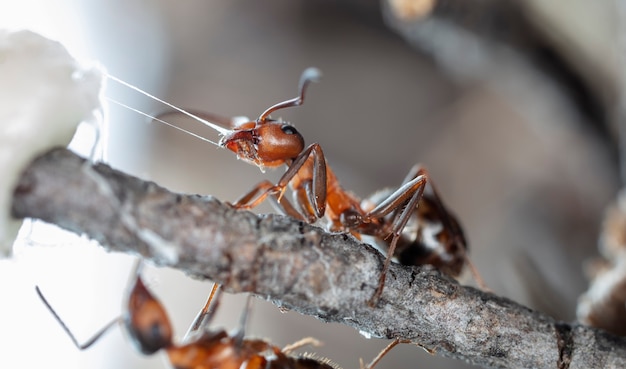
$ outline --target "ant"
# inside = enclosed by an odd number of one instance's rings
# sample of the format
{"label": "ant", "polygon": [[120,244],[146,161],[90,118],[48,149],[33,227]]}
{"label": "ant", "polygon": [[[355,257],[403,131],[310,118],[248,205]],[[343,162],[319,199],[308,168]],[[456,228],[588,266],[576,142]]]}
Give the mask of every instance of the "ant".
{"label": "ant", "polygon": [[[244,329],[251,305],[249,298],[239,324],[239,328],[235,334],[230,335],[223,330],[210,330],[207,326],[212,319],[219,303],[221,292],[219,285],[215,283],[203,308],[194,321],[184,338],[191,338],[180,344],[173,343],[173,330],[166,312],[163,306],[146,287],[141,278],[141,263],[137,263],[124,314],[108,323],[84,344],[80,344],[37,287],[36,291],[44,304],[68,335],[76,347],[81,350],[87,349],[101,338],[110,328],[119,323],[123,323],[135,347],[143,354],[150,355],[162,350],[166,353],[170,363],[175,369],[230,368],[265,369],[340,369],[335,364],[326,359],[319,359],[310,355],[292,356],[290,352],[307,345],[319,345],[319,341],[309,337],[303,339],[281,349],[261,339],[248,339],[244,337]],[[366,369],[371,369],[383,356],[379,355]]]}
{"label": "ant", "polygon": [[[374,236],[385,243],[387,254],[379,279],[378,286],[369,303],[374,306],[381,295],[391,259],[396,256],[401,264],[416,265],[430,264],[452,276],[459,276],[465,263],[470,264],[467,255],[467,243],[458,221],[446,208],[440,198],[427,171],[419,165],[413,167],[397,190],[379,192],[364,200],[343,189],[327,162],[320,145],[316,142],[305,147],[303,136],[288,122],[271,119],[269,115],[281,109],[302,105],[308,84],[320,80],[321,73],[318,69],[310,68],[304,71],[300,79],[298,96],[271,106],[254,121],[247,121],[236,125],[231,121],[232,130],[223,136],[218,145],[233,151],[241,159],[261,168],[287,165],[287,170],[276,184],[263,180],[231,205],[237,209],[252,209],[271,195],[279,208],[292,217],[312,223],[325,216],[331,231],[347,231],[358,237],[362,235]],[[293,203],[282,196],[289,186],[293,192]],[[224,123],[227,119],[200,113],[200,116]],[[479,276],[476,281],[483,283]],[[429,192],[424,191],[429,184]]]}
{"label": "ant", "polygon": [[[175,110],[156,115],[153,119],[185,132],[189,132],[161,120],[165,115],[183,113],[217,130],[222,136],[218,145],[235,153],[239,158],[262,169],[286,165],[287,169],[276,184],[265,179],[230,205],[238,209],[251,209],[270,198],[279,211],[302,221],[313,223],[325,216],[330,231],[348,232],[360,239],[361,235],[373,236],[382,243],[387,252],[379,278],[376,290],[368,302],[369,306],[375,306],[381,296],[391,260],[394,256],[404,265],[431,265],[452,277],[458,277],[466,263],[480,287],[486,289],[484,282],[469,259],[467,253],[468,246],[459,222],[443,203],[426,169],[418,165],[414,165],[398,189],[380,191],[363,200],[343,188],[328,164],[320,145],[316,142],[306,146],[303,136],[288,122],[271,118],[270,114],[282,109],[302,105],[308,85],[321,79],[321,72],[315,68],[308,68],[301,74],[297,97],[270,106],[255,120],[236,118],[225,118],[211,113],[183,110],[158,99]],[[286,199],[284,195],[288,187],[293,191],[293,201]],[[139,89],[115,78],[113,79],[134,89]],[[214,142],[191,133],[195,137]]]}

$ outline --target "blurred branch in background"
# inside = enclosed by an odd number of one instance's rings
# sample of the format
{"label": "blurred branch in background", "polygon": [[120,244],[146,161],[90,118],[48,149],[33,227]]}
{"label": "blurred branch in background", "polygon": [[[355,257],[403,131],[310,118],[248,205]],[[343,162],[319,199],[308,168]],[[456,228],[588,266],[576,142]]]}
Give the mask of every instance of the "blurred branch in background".
{"label": "blurred branch in background", "polygon": [[[432,56],[437,63],[457,78],[466,82],[480,80],[500,87],[520,98],[521,105],[531,110],[536,109],[535,102],[554,104],[560,108],[574,130],[592,128],[593,132],[611,144],[614,157],[620,157],[622,177],[626,176],[626,162],[624,158],[626,130],[626,79],[623,72],[624,58],[624,2],[619,0],[609,4],[617,24],[616,37],[602,42],[589,42],[588,27],[579,21],[572,20],[571,3],[506,0],[457,1],[453,0],[427,1],[390,1],[383,1],[386,23],[416,48]],[[623,335],[626,316],[626,276],[622,249],[626,246],[623,195],[607,211],[601,238],[602,261],[595,261],[587,268],[588,275],[594,279],[592,288],[580,297],[578,315],[583,322]],[[544,304],[546,293],[529,288],[529,292],[543,309],[555,313],[564,300],[556,287],[548,286],[553,297]],[[542,271],[531,258],[525,256],[519,259],[520,271],[527,276],[530,285],[541,285]],[[604,51],[605,43],[614,46]]]}
{"label": "blurred branch in background", "polygon": [[408,340],[431,351],[484,366],[510,368],[549,368],[617,368],[626,366],[626,341],[594,329],[560,322],[501,297],[463,286],[431,269],[392,265],[387,284],[377,308],[369,308],[366,302],[374,291],[383,259],[379,252],[345,234],[329,234],[319,228],[282,216],[258,216],[246,211],[237,211],[212,198],[177,194],[112,169],[104,164],[92,165],[67,150],[59,149],[40,157],[26,170],[16,189],[12,213],[16,218],[35,217],[94,239],[109,250],[138,254],[156,264],[180,269],[197,278],[208,278],[222,285],[228,292],[250,292],[273,302],[280,307],[315,316],[323,320],[350,325],[367,335]]}
{"label": "blurred branch in background", "polygon": [[[523,95],[539,94],[538,100],[545,98],[552,100],[552,86],[572,104],[568,107],[581,115],[586,123],[601,132],[608,132],[616,138],[617,127],[612,120],[612,111],[616,105],[618,88],[610,58],[600,55],[592,55],[593,51],[576,42],[571,33],[576,33],[575,24],[560,24],[549,16],[567,4],[558,1],[546,6],[536,1],[496,0],[461,1],[457,0],[421,1],[403,1],[383,0],[383,15],[388,26],[404,38],[417,49],[433,57],[436,62],[455,77],[465,81],[485,81],[491,84],[505,86]],[[403,11],[398,3],[434,3],[430,11],[412,13]],[[525,91],[514,84],[531,78],[535,84]]]}

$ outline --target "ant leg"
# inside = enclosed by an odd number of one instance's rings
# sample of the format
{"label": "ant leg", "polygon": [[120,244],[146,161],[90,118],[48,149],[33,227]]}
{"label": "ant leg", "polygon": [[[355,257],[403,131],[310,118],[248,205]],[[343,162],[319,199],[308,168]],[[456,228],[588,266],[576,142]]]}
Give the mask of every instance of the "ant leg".
{"label": "ant leg", "polygon": [[243,195],[233,203],[230,205],[238,209],[243,209],[248,210],[253,208],[262,203],[269,194],[271,189],[275,186],[270,182],[268,180],[264,180],[255,186],[248,192]]}
{"label": "ant leg", "polygon": [[285,354],[289,354],[294,351],[302,347],[307,346],[316,346],[314,347],[320,346],[324,343],[312,337],[306,337],[299,340],[284,347],[281,351]]}
{"label": "ant leg", "polygon": [[382,350],[379,353],[369,364],[363,366],[363,362],[361,358],[360,361],[361,366],[360,364],[361,369],[373,369],[383,357],[387,354],[397,345],[401,343],[410,343],[410,340],[405,340],[397,338],[391,342]]}
{"label": "ant leg", "polygon": [[301,178],[299,184],[294,187],[296,191],[304,188],[308,195],[308,199],[298,197],[300,204],[309,203],[314,210],[317,218],[321,218],[325,213],[327,190],[327,167],[324,155],[320,145],[316,143],[313,143],[300,153],[296,159],[292,162],[275,187],[275,190],[280,191],[279,200],[286,187],[305,165],[308,159],[312,156],[313,160],[313,166],[309,178]]}
{"label": "ant leg", "polygon": [[231,204],[234,208],[241,209],[250,209],[260,204],[271,193],[272,204],[276,210],[299,220],[306,221],[305,217],[285,198],[279,199],[278,194],[271,192],[275,185],[266,180],[259,183],[248,192]]}
{"label": "ant leg", "polygon": [[314,223],[324,215],[319,216],[317,211],[312,204],[311,196],[314,192],[311,188],[311,181],[305,181],[294,193],[294,201],[299,207],[299,213],[303,215],[303,220],[309,223]]}
{"label": "ant leg", "polygon": [[294,98],[274,105],[270,107],[260,115],[257,121],[263,123],[269,118],[270,114],[278,110],[282,109],[301,105],[304,101],[304,97],[306,89],[310,82],[318,82],[321,77],[321,71],[316,68],[310,68],[306,69],[302,74],[300,78],[299,85],[299,95]]}
{"label": "ant leg", "polygon": [[285,198],[279,199],[277,194],[272,196],[272,204],[276,210],[277,209],[283,212],[283,215],[287,215],[291,217],[302,221],[306,221],[306,217],[301,212],[297,210],[289,200]]}
{"label": "ant leg", "polygon": [[91,338],[87,342],[80,344],[73,334],[64,322],[52,307],[44,296],[39,287],[37,285],[35,288],[37,294],[44,304],[72,341],[75,346],[80,350],[83,350],[88,348],[100,339],[102,335],[108,331],[112,327],[116,324],[122,322],[122,318],[118,317],[114,319],[102,328]]}
{"label": "ant leg", "polygon": [[237,347],[242,347],[245,336],[245,330],[247,326],[247,322],[249,318],[250,313],[252,309],[252,305],[253,301],[251,295],[247,295],[246,301],[244,309],[240,318],[239,325],[237,329],[237,333],[233,337],[235,343]]}
{"label": "ant leg", "polygon": [[[303,187],[311,187],[307,190],[308,196],[307,203],[311,204],[317,218],[321,218],[325,214],[326,198],[326,190],[327,172],[326,161],[322,150],[319,144],[315,143],[310,145],[295,158],[276,185],[270,185],[267,181],[261,182],[234,204],[236,208],[250,209],[262,203],[269,195],[273,195],[279,203],[283,203],[284,200],[283,195],[286,190],[288,185],[306,164],[308,159],[312,156],[313,160],[312,174],[308,178],[301,179],[295,190],[296,191]],[[296,218],[304,220],[302,214]],[[312,183],[310,185],[306,184],[308,182]],[[304,201],[300,199],[297,201]],[[258,193],[260,194],[255,198]]]}
{"label": "ant leg", "polygon": [[214,283],[208,298],[203,307],[196,317],[183,338],[183,342],[187,341],[190,335],[198,331],[202,327],[206,324],[211,321],[219,304],[221,293],[220,284]]}
{"label": "ant leg", "polygon": [[394,254],[397,243],[402,231],[406,225],[423,194],[425,186],[430,179],[424,174],[416,177],[406,183],[388,197],[382,201],[371,211],[366,216],[366,218],[381,218],[393,212],[396,212],[392,223],[390,235],[392,237],[384,264],[379,279],[378,286],[372,298],[368,301],[368,305],[375,306],[382,293],[386,277],[387,272]]}
{"label": "ant leg", "polygon": [[493,292],[487,285],[474,264],[469,257],[468,253],[465,250],[465,256],[464,254],[465,262],[469,268],[470,272],[475,280],[480,289],[485,292]]}

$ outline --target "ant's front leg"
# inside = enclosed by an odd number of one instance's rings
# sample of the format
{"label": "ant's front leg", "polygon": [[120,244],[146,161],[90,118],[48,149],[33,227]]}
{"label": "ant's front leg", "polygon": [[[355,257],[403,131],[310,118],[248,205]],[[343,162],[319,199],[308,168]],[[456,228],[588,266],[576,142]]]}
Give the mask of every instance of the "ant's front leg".
{"label": "ant's front leg", "polygon": [[[291,163],[276,185],[272,185],[268,180],[260,183],[233,204],[234,208],[247,209],[254,208],[263,202],[270,194],[277,203],[280,209],[289,215],[301,220],[312,222],[322,217],[325,212],[327,192],[327,178],[326,161],[322,150],[318,143],[314,143],[301,152]],[[295,200],[300,212],[287,200],[282,196],[290,183],[295,193]]]}
{"label": "ant's front leg", "polygon": [[299,220],[306,221],[302,214],[291,204],[291,202],[284,198],[279,198],[279,193],[273,192],[275,186],[270,182],[266,180],[259,183],[248,192],[243,195],[233,203],[228,204],[237,209],[250,209],[260,204],[269,194],[273,195],[270,197],[273,207],[278,211],[286,215],[290,216]]}

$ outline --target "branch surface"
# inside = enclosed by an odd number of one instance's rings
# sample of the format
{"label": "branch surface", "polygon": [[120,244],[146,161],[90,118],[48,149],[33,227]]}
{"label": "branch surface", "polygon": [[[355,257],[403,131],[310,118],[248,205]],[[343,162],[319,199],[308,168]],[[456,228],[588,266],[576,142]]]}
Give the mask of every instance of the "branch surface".
{"label": "branch surface", "polygon": [[392,264],[382,297],[376,309],[365,304],[375,290],[384,257],[372,247],[344,234],[330,234],[320,228],[280,215],[259,215],[234,209],[209,196],[175,194],[151,182],[147,182],[115,170],[104,164],[92,165],[66,149],[56,149],[35,160],[24,173],[15,192],[12,213],[17,218],[32,217],[56,224],[75,233],[84,234],[97,241],[108,250],[137,254],[155,264],[179,269],[194,277],[210,279],[223,285],[228,293],[250,292],[271,301],[278,306],[316,317],[324,321],[344,323],[374,337],[403,338],[444,355],[487,367],[519,368],[626,368],[626,340],[589,327],[561,322],[502,297],[463,286],[430,268],[410,267]]}

